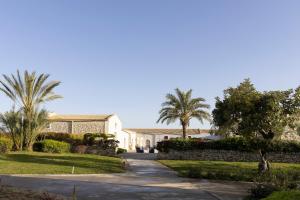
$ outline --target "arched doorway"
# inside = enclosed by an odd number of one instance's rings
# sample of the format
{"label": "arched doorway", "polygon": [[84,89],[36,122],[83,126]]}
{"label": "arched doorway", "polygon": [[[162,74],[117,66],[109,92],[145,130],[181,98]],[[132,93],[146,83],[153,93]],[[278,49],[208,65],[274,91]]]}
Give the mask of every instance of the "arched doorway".
{"label": "arched doorway", "polygon": [[147,139],[146,142],[146,149],[150,149],[151,145],[151,143],[149,139]]}

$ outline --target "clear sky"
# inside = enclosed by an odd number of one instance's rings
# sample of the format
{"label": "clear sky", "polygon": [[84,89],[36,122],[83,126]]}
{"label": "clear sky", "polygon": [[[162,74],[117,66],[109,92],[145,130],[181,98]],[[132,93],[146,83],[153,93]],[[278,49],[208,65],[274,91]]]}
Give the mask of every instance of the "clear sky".
{"label": "clear sky", "polygon": [[[8,74],[25,69],[51,74],[51,79],[62,80],[62,85],[55,90],[65,98],[45,105],[51,111],[63,114],[87,114],[118,113],[125,127],[144,128],[166,127],[168,126],[155,123],[158,117],[158,111],[166,93],[171,92],[177,87],[184,89],[193,88],[195,96],[205,97],[210,105],[214,106],[214,98],[221,95],[224,89],[230,86],[235,86],[245,78],[250,77],[259,90],[285,89],[297,87],[300,83],[300,0],[253,0],[249,1],[233,0],[122,0],[92,1],[58,0],[38,1],[0,0],[0,73]],[[0,94],[0,112],[10,109],[11,103],[4,95]],[[210,125],[193,121],[192,128],[206,128]],[[179,127],[177,123],[169,127]]]}

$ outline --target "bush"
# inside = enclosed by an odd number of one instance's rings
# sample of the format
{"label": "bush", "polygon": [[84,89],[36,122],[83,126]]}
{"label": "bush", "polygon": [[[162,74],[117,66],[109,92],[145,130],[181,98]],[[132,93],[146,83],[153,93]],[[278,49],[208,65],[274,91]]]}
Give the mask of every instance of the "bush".
{"label": "bush", "polygon": [[51,153],[66,153],[70,152],[71,145],[69,143],[57,141],[55,140],[45,139],[47,140],[43,140],[45,141],[35,143],[33,147],[34,151],[44,152]]}
{"label": "bush", "polygon": [[87,150],[88,147],[85,145],[80,145],[73,147],[72,150],[73,153],[85,154]]}
{"label": "bush", "polygon": [[12,148],[13,144],[11,140],[12,139],[10,139],[6,137],[0,137],[0,153],[5,153],[9,152]]}
{"label": "bush", "polygon": [[77,134],[59,133],[43,133],[45,134],[41,134],[37,137],[37,141],[42,141],[46,139],[49,139],[58,141],[62,142],[66,142],[72,145],[79,145],[83,144],[83,139],[84,135],[82,134]]}
{"label": "bush", "polygon": [[256,151],[263,147],[264,150],[268,152],[283,152],[287,153],[294,152],[300,152],[300,142],[282,141],[276,141],[268,142],[264,140],[260,139],[256,139],[248,140],[244,138],[240,137],[231,137],[233,138],[228,138],[220,140],[212,141],[206,141],[202,139],[176,139],[166,140],[158,142],[157,149],[161,152],[167,152],[171,149],[179,151],[194,150],[212,149],[213,150],[229,150],[238,151],[251,152]]}
{"label": "bush", "polygon": [[127,150],[122,148],[118,148],[117,150],[117,154],[127,153]]}
{"label": "bush", "polygon": [[298,187],[299,179],[300,175],[299,173],[291,172],[286,172],[282,171],[280,172],[274,173],[270,172],[263,175],[260,175],[256,178],[255,182],[255,186],[251,189],[251,199],[261,199],[267,197],[271,194],[276,191],[297,189]]}
{"label": "bush", "polygon": [[269,184],[259,184],[257,185],[250,190],[251,194],[250,198],[253,199],[261,199],[266,197],[273,193],[273,192],[278,191],[281,189],[273,185]]}
{"label": "bush", "polygon": [[85,135],[84,133],[83,139],[83,143],[86,145],[92,146],[94,145],[98,145],[103,141],[113,140],[114,139],[114,135],[101,133],[86,133]]}

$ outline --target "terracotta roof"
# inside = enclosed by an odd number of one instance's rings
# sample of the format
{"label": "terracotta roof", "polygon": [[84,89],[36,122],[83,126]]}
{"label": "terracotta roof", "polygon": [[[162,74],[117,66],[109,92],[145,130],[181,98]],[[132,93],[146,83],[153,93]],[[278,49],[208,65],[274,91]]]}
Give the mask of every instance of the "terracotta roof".
{"label": "terracotta roof", "polygon": [[[126,131],[126,130],[138,133],[149,134],[172,134],[181,135],[182,133],[182,129],[145,129],[133,128],[129,128],[124,130]],[[187,134],[190,135],[195,135],[200,134],[209,133],[210,130],[206,129],[187,129]]]}
{"label": "terracotta roof", "polygon": [[109,119],[112,115],[66,115],[50,114],[48,118],[51,121],[105,121]]}

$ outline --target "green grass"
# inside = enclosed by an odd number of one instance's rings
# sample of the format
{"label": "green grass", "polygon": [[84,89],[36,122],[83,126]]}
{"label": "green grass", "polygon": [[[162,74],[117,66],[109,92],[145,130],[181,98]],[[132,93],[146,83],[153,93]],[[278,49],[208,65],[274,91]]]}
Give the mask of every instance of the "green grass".
{"label": "green grass", "polygon": [[300,198],[300,191],[298,190],[299,191],[293,190],[295,191],[285,191],[275,192],[268,197],[262,200],[299,200]]}
{"label": "green grass", "polygon": [[38,153],[39,152],[14,152],[12,153],[4,154],[0,155],[0,174],[71,174],[73,166],[75,166],[74,174],[88,174],[111,173],[119,173],[124,171],[122,167],[122,163],[121,159],[117,158],[94,155],[80,154],[70,154],[72,153],[64,154]]}
{"label": "green grass", "polygon": [[[160,162],[165,165],[173,169],[178,172],[180,176],[186,177],[199,178],[215,179],[226,180],[251,181],[253,181],[256,176],[257,178],[258,171],[257,169],[258,163],[254,162],[234,162],[212,161],[198,161],[176,160],[161,160]],[[276,173],[280,173],[284,172],[289,173],[300,173],[300,164],[276,163],[271,163],[272,172]]]}

